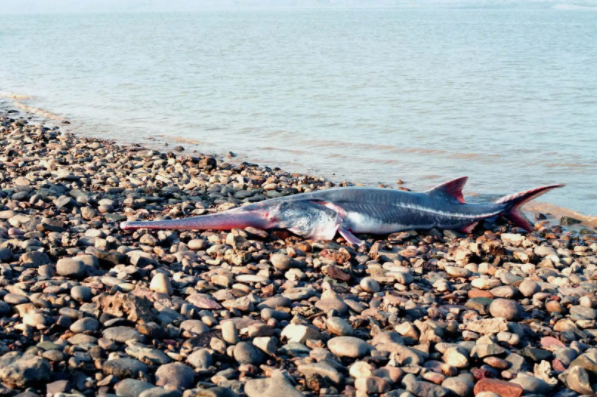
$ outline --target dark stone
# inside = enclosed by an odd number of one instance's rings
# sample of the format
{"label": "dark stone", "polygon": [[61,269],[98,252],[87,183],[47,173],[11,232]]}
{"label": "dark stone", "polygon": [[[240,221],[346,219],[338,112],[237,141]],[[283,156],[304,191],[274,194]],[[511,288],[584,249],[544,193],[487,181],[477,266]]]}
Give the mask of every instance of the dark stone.
{"label": "dark stone", "polygon": [[567,216],[563,216],[560,220],[560,225],[566,226],[570,226],[582,223],[582,221],[578,219]]}
{"label": "dark stone", "polygon": [[524,356],[532,360],[533,361],[538,363],[543,360],[548,360],[552,357],[552,353],[548,351],[542,349],[530,347],[531,346],[528,346],[522,350],[521,353]]}
{"label": "dark stone", "polygon": [[237,397],[239,396],[235,392],[228,388],[224,387],[215,387],[205,390],[201,390],[196,393],[193,397]]}
{"label": "dark stone", "polygon": [[147,373],[148,369],[147,365],[137,360],[129,358],[122,358],[118,359],[106,361],[103,365],[103,369],[104,373],[114,375],[118,378],[122,379],[127,378],[134,378],[138,377],[140,373]]}
{"label": "dark stone", "polygon": [[67,380],[59,380],[54,382],[46,384],[46,393],[52,395],[59,393],[69,392],[71,389],[70,382]]}

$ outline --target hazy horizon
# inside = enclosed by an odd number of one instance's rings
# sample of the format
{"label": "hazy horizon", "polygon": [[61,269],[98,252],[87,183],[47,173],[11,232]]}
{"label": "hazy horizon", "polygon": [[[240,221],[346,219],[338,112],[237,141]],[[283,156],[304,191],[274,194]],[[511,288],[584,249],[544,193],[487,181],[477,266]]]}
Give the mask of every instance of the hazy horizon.
{"label": "hazy horizon", "polygon": [[[118,12],[195,12],[204,10],[228,8],[232,9],[265,7],[272,8],[295,7],[319,7],[323,8],[336,7],[368,8],[435,5],[466,4],[476,6],[483,4],[491,4],[502,5],[511,3],[520,5],[519,2],[505,0],[485,0],[481,1],[469,0],[87,0],[83,2],[79,0],[0,0],[0,14],[68,13],[95,13]],[[556,4],[589,5],[582,1],[531,0],[525,4],[534,5],[543,3]]]}

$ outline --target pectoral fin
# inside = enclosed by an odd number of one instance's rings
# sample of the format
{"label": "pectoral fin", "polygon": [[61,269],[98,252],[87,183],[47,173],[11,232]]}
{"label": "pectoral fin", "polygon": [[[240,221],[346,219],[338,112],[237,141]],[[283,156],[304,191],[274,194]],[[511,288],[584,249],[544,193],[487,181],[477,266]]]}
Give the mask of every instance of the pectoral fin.
{"label": "pectoral fin", "polygon": [[338,232],[339,232],[342,237],[350,244],[356,245],[358,246],[360,245],[364,242],[358,238],[351,233],[350,231],[345,228],[339,228]]}
{"label": "pectoral fin", "polygon": [[461,231],[468,234],[472,233],[474,229],[478,224],[480,222],[474,222],[466,226],[461,228],[460,231]]}

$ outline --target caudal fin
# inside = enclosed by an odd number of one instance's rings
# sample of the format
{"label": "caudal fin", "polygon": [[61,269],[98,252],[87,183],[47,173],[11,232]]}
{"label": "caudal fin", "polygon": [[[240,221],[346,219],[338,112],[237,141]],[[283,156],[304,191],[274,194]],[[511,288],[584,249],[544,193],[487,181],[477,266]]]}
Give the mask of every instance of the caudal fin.
{"label": "caudal fin", "polygon": [[526,191],[517,193],[503,197],[497,200],[496,203],[501,204],[509,204],[506,210],[500,215],[515,225],[524,229],[529,232],[533,231],[533,225],[524,215],[521,210],[521,207],[526,203],[544,194],[553,189],[563,187],[563,184],[558,184],[556,185],[552,185],[540,187]]}

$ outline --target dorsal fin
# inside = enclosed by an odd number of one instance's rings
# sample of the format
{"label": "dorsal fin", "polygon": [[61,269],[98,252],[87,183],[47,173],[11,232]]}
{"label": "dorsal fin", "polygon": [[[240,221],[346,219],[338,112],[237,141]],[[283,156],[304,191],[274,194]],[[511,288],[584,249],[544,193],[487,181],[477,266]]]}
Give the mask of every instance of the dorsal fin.
{"label": "dorsal fin", "polygon": [[427,191],[427,194],[432,196],[437,195],[449,200],[455,200],[460,203],[466,203],[462,193],[462,190],[468,179],[468,177],[462,177],[441,184]]}

